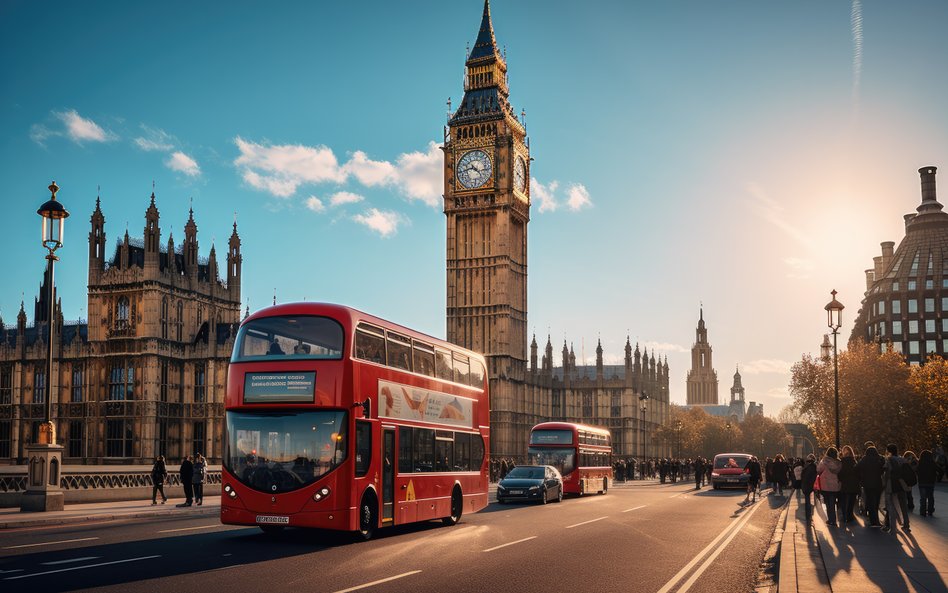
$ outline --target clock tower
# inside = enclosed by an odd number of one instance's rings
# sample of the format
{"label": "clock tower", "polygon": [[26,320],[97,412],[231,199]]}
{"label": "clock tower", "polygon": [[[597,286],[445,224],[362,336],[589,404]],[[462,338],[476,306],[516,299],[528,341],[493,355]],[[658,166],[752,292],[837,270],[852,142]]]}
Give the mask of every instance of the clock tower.
{"label": "clock tower", "polygon": [[498,50],[491,22],[489,0],[485,1],[480,31],[465,63],[464,96],[456,111],[450,112],[444,138],[444,211],[446,219],[447,340],[486,355],[489,367],[492,407],[501,426],[495,426],[492,413],[492,450],[508,439],[524,437],[509,433],[501,427],[509,421],[514,421],[526,372],[527,348],[527,228],[530,206],[529,190],[530,168],[529,143],[523,123],[519,121],[508,100],[507,63]]}

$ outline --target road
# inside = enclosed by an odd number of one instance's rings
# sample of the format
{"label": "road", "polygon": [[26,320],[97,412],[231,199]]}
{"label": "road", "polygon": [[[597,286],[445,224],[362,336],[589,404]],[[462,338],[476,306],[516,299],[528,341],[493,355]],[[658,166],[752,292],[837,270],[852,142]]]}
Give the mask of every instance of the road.
{"label": "road", "polygon": [[198,591],[202,593],[256,591],[328,592],[508,591],[521,593],[567,591],[687,593],[752,592],[769,548],[783,500],[768,497],[756,505],[743,507],[743,493],[705,489],[696,492],[685,483],[666,485],[615,485],[607,495],[572,498],[546,506],[493,504],[479,513],[464,516],[458,526],[446,527],[437,522],[403,526],[381,531],[374,541],[355,543],[342,534],[289,529],[273,538],[254,528],[223,526],[214,517],[143,519],[0,531],[0,591],[95,591],[136,592]]}

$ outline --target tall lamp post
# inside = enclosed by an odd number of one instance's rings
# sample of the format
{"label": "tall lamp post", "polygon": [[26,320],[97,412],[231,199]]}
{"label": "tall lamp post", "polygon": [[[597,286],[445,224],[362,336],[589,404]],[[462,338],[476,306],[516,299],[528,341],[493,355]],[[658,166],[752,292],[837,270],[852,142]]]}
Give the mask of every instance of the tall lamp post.
{"label": "tall lamp post", "polygon": [[60,487],[60,479],[62,455],[62,446],[55,444],[56,433],[52,418],[53,351],[55,311],[54,265],[58,258],[54,252],[63,246],[64,224],[69,213],[56,197],[59,188],[54,180],[48,187],[52,197],[37,210],[42,219],[42,243],[48,252],[46,256],[48,271],[47,299],[49,307],[47,325],[47,348],[45,385],[45,418],[38,435],[34,435],[35,443],[26,446],[30,462],[26,493],[21,498],[21,511],[46,511],[63,510],[64,497]]}
{"label": "tall lamp post", "polygon": [[836,299],[837,292],[835,289],[831,291],[832,299],[825,307],[827,314],[827,323],[832,332],[833,338],[834,392],[835,420],[835,445],[838,451],[840,447],[840,421],[839,398],[838,360],[837,341],[838,332],[842,325],[841,313],[845,306]]}
{"label": "tall lamp post", "polygon": [[729,421],[726,423],[727,439],[727,446],[729,452],[731,448],[731,424]]}
{"label": "tall lamp post", "polygon": [[764,457],[764,453],[765,439],[763,436],[761,439],[761,457]]}
{"label": "tall lamp post", "polygon": [[650,397],[644,392],[639,396],[639,400],[642,402],[641,409],[641,428],[643,445],[642,443],[642,451],[643,457],[647,457],[647,435],[645,419],[647,408],[647,401]]}
{"label": "tall lamp post", "polygon": [[679,418],[675,423],[675,426],[677,434],[677,457],[680,461],[681,457],[681,436],[682,426],[683,426],[682,422]]}

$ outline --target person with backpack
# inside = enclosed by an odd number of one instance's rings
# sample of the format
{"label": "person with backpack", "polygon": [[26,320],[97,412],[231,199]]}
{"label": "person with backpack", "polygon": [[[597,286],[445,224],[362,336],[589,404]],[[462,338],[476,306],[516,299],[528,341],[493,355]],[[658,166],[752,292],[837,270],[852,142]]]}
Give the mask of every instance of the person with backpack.
{"label": "person with backpack", "polygon": [[911,468],[898,453],[897,444],[891,443],[886,446],[887,454],[884,468],[883,481],[885,488],[886,518],[883,532],[893,532],[899,512],[901,512],[903,529],[905,533],[911,533],[910,522],[905,491],[911,487],[903,479],[904,467]]}
{"label": "person with backpack", "polygon": [[842,468],[839,475],[841,484],[840,503],[842,516],[841,518],[843,523],[850,523],[855,521],[855,511],[857,498],[860,492],[859,474],[856,468],[856,462],[854,450],[849,444],[842,447],[842,457],[841,455]]}
{"label": "person with backpack", "polygon": [[864,456],[856,463],[856,469],[859,476],[866,512],[870,527],[880,527],[879,513],[880,501],[885,490],[883,476],[885,461],[879,454],[875,446],[867,443]]}
{"label": "person with backpack", "polygon": [[915,505],[913,493],[913,488],[917,483],[917,475],[918,459],[914,453],[915,452],[909,450],[903,454],[903,458],[912,470],[910,475],[906,469],[903,479],[909,487],[906,491],[907,509],[908,507],[909,512],[913,512],[915,508]]}
{"label": "person with backpack", "polygon": [[806,522],[807,526],[812,525],[813,506],[811,500],[811,496],[814,490],[814,485],[818,474],[816,465],[815,456],[811,453],[806,458],[805,463],[802,467],[801,472],[801,490],[804,496]]}
{"label": "person with backpack", "polygon": [[934,496],[933,498],[934,487],[937,480],[937,466],[935,462],[933,451],[927,449],[922,451],[917,470],[918,485],[919,491],[920,516],[933,516],[934,512]]}

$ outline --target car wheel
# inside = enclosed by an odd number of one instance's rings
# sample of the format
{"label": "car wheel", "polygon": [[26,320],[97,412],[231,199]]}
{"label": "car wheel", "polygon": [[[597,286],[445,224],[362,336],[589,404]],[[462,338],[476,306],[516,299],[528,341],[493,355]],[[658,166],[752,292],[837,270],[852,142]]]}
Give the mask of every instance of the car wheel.
{"label": "car wheel", "polygon": [[562,502],[564,496],[562,484],[558,488],[557,503]]}
{"label": "car wheel", "polygon": [[540,504],[544,505],[548,503],[548,490],[544,487],[542,491],[541,490]]}

